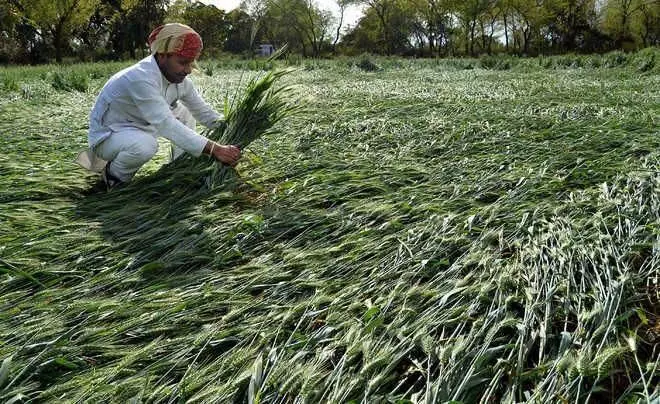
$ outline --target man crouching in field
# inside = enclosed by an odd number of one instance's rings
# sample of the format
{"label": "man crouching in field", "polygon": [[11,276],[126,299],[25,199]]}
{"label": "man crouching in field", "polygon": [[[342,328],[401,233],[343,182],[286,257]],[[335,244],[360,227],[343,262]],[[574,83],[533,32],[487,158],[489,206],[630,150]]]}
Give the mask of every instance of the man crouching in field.
{"label": "man crouching in field", "polygon": [[188,76],[196,59],[202,51],[202,38],[191,28],[183,24],[173,23],[157,27],[147,38],[152,54],[134,65],[115,74],[103,87],[90,114],[89,141],[90,149],[78,155],[78,162],[85,168],[103,173],[103,179],[109,188],[128,182],[133,178],[138,169],[153,157],[158,149],[157,137],[161,136],[170,140],[173,144],[171,158],[175,159],[185,151],[195,156],[206,154],[221,162],[235,167],[241,155],[239,148],[231,145],[220,145],[195,132],[196,119],[208,128],[223,124],[221,115],[212,109],[199,95]]}

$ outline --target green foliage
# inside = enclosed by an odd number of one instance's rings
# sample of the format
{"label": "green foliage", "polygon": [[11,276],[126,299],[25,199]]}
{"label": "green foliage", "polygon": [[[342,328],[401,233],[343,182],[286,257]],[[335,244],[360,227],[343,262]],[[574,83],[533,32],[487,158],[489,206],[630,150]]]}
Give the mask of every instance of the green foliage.
{"label": "green foliage", "polygon": [[381,70],[381,67],[373,61],[372,56],[368,54],[364,54],[359,57],[357,61],[353,62],[355,66],[361,70],[368,72],[373,72]]}
{"label": "green foliage", "polygon": [[658,49],[650,48],[645,49],[636,53],[633,60],[636,65],[637,69],[641,72],[645,72],[650,71],[657,67],[657,60],[659,56],[660,52]]}
{"label": "green foliage", "polygon": [[[186,24],[190,26],[198,32],[202,38],[204,45],[204,53],[205,57],[213,57],[219,54],[223,48],[232,28],[231,23],[227,20],[225,12],[213,5],[209,5],[198,2],[189,3],[185,1],[179,0],[172,6],[179,5],[182,9],[179,15],[170,16],[166,22],[177,22]],[[169,7],[168,13],[172,11],[172,7]]]}
{"label": "green foliage", "polygon": [[49,0],[24,0],[24,10],[27,18],[35,22],[40,29],[42,33],[47,33],[52,36],[52,42],[55,50],[57,62],[62,62],[63,53],[63,49],[74,34],[75,31],[89,21],[89,20],[101,0],[59,0],[54,2]]}
{"label": "green foliage", "polygon": [[446,62],[445,62],[441,64],[445,64],[453,69],[460,70],[470,70],[474,69],[477,62],[472,59],[450,59]]}
{"label": "green foliage", "polygon": [[579,68],[583,67],[584,63],[581,56],[568,54],[566,55],[562,55],[554,58],[554,67],[559,68],[568,68],[572,69]]}
{"label": "green foliage", "polygon": [[268,71],[274,69],[275,65],[275,62],[271,60],[262,58],[253,58],[248,61],[245,65],[246,69],[254,71]]}
{"label": "green foliage", "polygon": [[601,67],[608,68],[619,68],[629,66],[633,66],[640,72],[651,71],[657,67],[655,62],[660,52],[657,48],[648,48],[635,53],[626,53],[618,51],[614,52],[610,52],[602,55],[595,54],[589,55],[572,55],[572,54],[552,56],[542,56],[537,58],[538,64],[541,68],[550,69],[554,68],[565,69],[587,68],[596,69]]}
{"label": "green foliage", "polygon": [[[226,125],[212,130],[206,133],[207,137],[222,144],[232,144],[244,149],[252,142],[265,135],[280,133],[275,125],[284,118],[293,114],[297,109],[291,98],[291,87],[280,85],[276,88],[275,83],[281,80],[285,75],[290,74],[293,70],[279,70],[269,72],[261,77],[253,77],[239,96],[230,101],[225,99],[225,111],[224,115]],[[226,181],[228,175],[234,171],[225,166],[216,170],[209,181],[211,185],[219,185]]]}
{"label": "green foliage", "polygon": [[86,92],[89,86],[89,80],[87,75],[83,73],[74,70],[66,72],[59,70],[52,73],[51,82],[52,87],[59,91],[66,91],[68,92],[73,91]]}
{"label": "green foliage", "polygon": [[205,63],[202,67],[203,72],[208,76],[213,76],[214,72],[215,69],[213,64],[211,63]]}
{"label": "green foliage", "polygon": [[325,39],[331,27],[333,18],[331,13],[321,9],[315,3],[303,0],[272,0],[265,3],[259,20],[260,28],[254,39],[254,46],[260,42],[269,43],[287,43],[295,53],[299,53],[306,57],[320,57],[327,43]]}
{"label": "green foliage", "polygon": [[[277,84],[285,76],[292,73],[292,69],[279,69],[251,77],[244,88],[237,89],[236,93],[232,99],[225,98],[224,105],[224,123],[203,132],[206,137],[221,144],[235,145],[243,150],[256,140],[264,136],[279,133],[278,123],[283,119],[290,116],[299,109],[292,98],[292,86]],[[177,162],[178,169],[189,171],[212,171],[205,180],[207,187],[214,189],[223,188],[230,189],[236,186],[236,172],[230,167],[207,162],[199,159],[184,158]],[[285,52],[285,46],[265,62],[273,64],[275,59]]]}
{"label": "green foliage", "polygon": [[542,68],[547,69],[552,68],[553,64],[553,58],[544,56],[540,56],[536,59],[538,59],[538,65]]}
{"label": "green foliage", "polygon": [[601,67],[602,63],[601,57],[598,55],[592,55],[584,58],[584,66],[590,68],[597,68]]}
{"label": "green foliage", "polygon": [[[419,57],[452,56],[475,57],[479,55],[505,53],[510,55],[581,54],[619,50],[632,51],[660,44],[660,2],[647,0],[599,1],[592,0],[576,2],[558,1],[535,2],[516,0],[502,3],[483,1],[410,2],[394,0],[371,0],[364,4],[362,17],[348,30],[333,27],[338,17],[328,9],[304,0],[275,0],[250,2],[227,13],[213,5],[183,0],[119,1],[84,0],[16,0],[0,4],[0,30],[6,38],[0,48],[0,63],[46,63],[54,56],[58,63],[70,56],[85,61],[144,57],[146,35],[156,26],[164,22],[183,22],[198,30],[205,44],[204,57],[219,57],[225,52],[249,57],[258,43],[289,43],[294,52],[304,57],[353,56],[368,52],[383,55],[399,55]],[[337,2],[344,8],[356,3],[351,0]],[[486,69],[500,69],[493,63]]]}
{"label": "green foliage", "polygon": [[619,67],[628,64],[628,56],[625,52],[618,51],[606,53],[603,57],[603,61],[602,66],[611,68],[615,67]]}
{"label": "green foliage", "polygon": [[491,70],[509,70],[512,65],[511,59],[507,57],[497,56],[482,56],[479,60],[479,66],[484,69]]}
{"label": "green foliage", "polygon": [[14,75],[10,74],[4,74],[2,77],[2,86],[4,90],[9,92],[12,91],[18,91],[19,89],[19,83],[17,79]]}
{"label": "green foliage", "polygon": [[208,132],[209,137],[223,144],[230,144],[239,145],[242,149],[260,137],[270,133],[278,122],[294,111],[293,101],[289,99],[291,88],[284,86],[275,87],[275,83],[284,76],[291,73],[291,70],[279,70],[269,72],[261,77],[252,78],[239,96],[230,101],[226,99],[225,112],[226,127]]}

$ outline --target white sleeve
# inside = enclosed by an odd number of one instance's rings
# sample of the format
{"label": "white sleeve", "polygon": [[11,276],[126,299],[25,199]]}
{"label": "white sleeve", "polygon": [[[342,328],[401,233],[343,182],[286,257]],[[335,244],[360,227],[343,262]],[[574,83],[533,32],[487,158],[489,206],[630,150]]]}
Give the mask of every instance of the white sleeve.
{"label": "white sleeve", "polygon": [[206,127],[210,127],[216,121],[223,118],[223,116],[215,111],[211,106],[204,101],[195,88],[190,80],[187,77],[184,82],[184,93],[181,100],[186,107],[191,113],[196,120]]}
{"label": "white sleeve", "polygon": [[169,106],[163,96],[161,95],[157,84],[149,80],[140,79],[128,83],[128,92],[140,113],[145,121],[156,128],[159,135],[168,139],[180,148],[193,155],[198,156],[202,153],[208,139],[192,130],[176,119],[170,110]]}

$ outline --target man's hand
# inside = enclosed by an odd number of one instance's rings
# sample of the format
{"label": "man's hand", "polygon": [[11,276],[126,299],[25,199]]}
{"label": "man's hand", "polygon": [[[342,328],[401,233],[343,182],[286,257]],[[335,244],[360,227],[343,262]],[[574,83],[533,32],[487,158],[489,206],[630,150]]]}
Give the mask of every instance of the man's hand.
{"label": "man's hand", "polygon": [[233,167],[237,164],[241,156],[241,150],[237,147],[233,145],[217,145],[214,149],[214,157],[219,161],[229,165]]}
{"label": "man's hand", "polygon": [[220,162],[224,163],[233,167],[237,164],[241,156],[241,150],[237,146],[229,145],[221,145],[209,140],[206,145],[204,149],[204,153],[210,155]]}

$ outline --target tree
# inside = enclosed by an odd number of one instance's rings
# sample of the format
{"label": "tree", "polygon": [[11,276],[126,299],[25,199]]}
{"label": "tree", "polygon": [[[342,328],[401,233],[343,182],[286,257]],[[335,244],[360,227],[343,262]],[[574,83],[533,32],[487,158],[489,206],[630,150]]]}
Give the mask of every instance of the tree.
{"label": "tree", "polygon": [[540,34],[542,27],[547,26],[548,22],[551,18],[545,5],[541,2],[525,0],[511,0],[510,6],[513,11],[512,18],[514,37],[514,45],[518,43],[518,51],[524,55],[530,54],[532,40],[535,38],[539,44],[539,48],[543,40]]}
{"label": "tree", "polygon": [[120,55],[128,53],[131,58],[136,58],[136,51],[140,49],[142,57],[147,48],[146,43],[149,33],[157,26],[163,24],[166,14],[166,10],[169,0],[122,0],[118,2],[120,16],[114,22],[112,32],[111,41],[115,52]]}
{"label": "tree", "polygon": [[95,8],[99,4],[99,0],[24,0],[23,3],[26,17],[33,21],[39,28],[42,36],[51,35],[57,63],[62,62],[63,48],[67,45],[75,29],[79,28],[86,23],[94,12]]}
{"label": "tree", "polygon": [[229,36],[229,22],[227,21],[225,12],[212,5],[207,5],[200,2],[195,2],[184,9],[179,21],[190,26],[198,32],[204,43],[205,53],[211,55],[223,49],[225,42]]}
{"label": "tree", "polygon": [[641,17],[639,20],[639,29],[643,47],[654,45],[656,46],[660,44],[660,2],[656,1],[644,1],[640,8]]}
{"label": "tree", "polygon": [[17,47],[16,40],[17,35],[16,26],[21,21],[22,15],[21,11],[17,5],[10,2],[0,3],[0,63],[8,62],[16,57],[16,54],[20,52],[20,47]]}
{"label": "tree", "polygon": [[503,31],[505,42],[505,50],[508,54],[509,50],[509,38],[510,16],[512,12],[511,0],[498,0],[498,7],[501,11],[502,20],[503,26]]}
{"label": "tree", "polygon": [[499,1],[491,1],[486,9],[481,14],[478,18],[479,18],[481,37],[481,50],[486,51],[489,55],[492,54],[492,48],[493,38],[497,29],[498,22],[502,11],[498,6]]}
{"label": "tree", "polygon": [[183,16],[186,11],[191,5],[190,0],[175,0],[168,6],[164,21],[166,23],[182,22]]}
{"label": "tree", "polygon": [[380,24],[380,28],[379,33],[381,37],[380,43],[381,41],[380,47],[385,50],[385,53],[389,54],[393,54],[393,47],[391,35],[392,28],[391,21],[395,14],[395,8],[396,0],[364,0],[365,4],[370,8],[367,12],[373,13],[377,18],[377,20]]}
{"label": "tree", "polygon": [[[100,57],[104,59],[111,58],[117,55],[113,55],[112,46],[110,46],[110,39],[112,35],[112,29],[115,22],[120,16],[120,10],[123,3],[116,0],[101,0],[93,13],[87,22],[74,31],[74,37],[78,39],[81,43],[78,54],[81,58],[95,60]],[[125,3],[123,7],[129,8]]]}
{"label": "tree", "polygon": [[350,6],[356,4],[358,0],[334,0],[339,8],[339,17],[337,25],[336,30],[335,38],[332,44],[332,49],[333,53],[336,53],[336,47],[338,42],[340,38],[341,28],[342,28],[346,10]]}
{"label": "tree", "polygon": [[493,0],[467,0],[462,2],[457,11],[464,31],[465,45],[465,54],[475,55],[474,48],[477,25],[481,17],[491,9],[494,3]]}
{"label": "tree", "polygon": [[546,3],[546,8],[549,14],[553,16],[552,20],[548,23],[548,34],[559,47],[563,51],[567,50],[572,51],[587,47],[583,39],[592,29],[596,24],[597,17],[595,0],[554,0]]}
{"label": "tree", "polygon": [[348,54],[354,54],[366,49],[373,51],[376,47],[376,42],[375,33],[378,32],[379,22],[377,22],[374,13],[367,10],[367,12],[361,17],[356,26],[347,32],[343,37],[341,43],[342,47],[342,51]]}
{"label": "tree", "polygon": [[265,4],[264,13],[260,20],[260,29],[257,38],[258,41],[271,43],[277,45],[287,42],[291,50],[301,52],[305,57],[307,54],[307,44],[303,31],[303,27],[301,15],[302,2],[297,0],[268,0]]}
{"label": "tree", "polygon": [[19,21],[23,10],[19,4],[8,1],[0,3],[0,34],[4,34],[8,36],[9,32],[13,31],[16,23]]}
{"label": "tree", "polygon": [[256,20],[251,17],[248,13],[241,9],[236,9],[229,12],[226,17],[227,24],[227,38],[224,44],[224,50],[229,52],[236,53],[251,51],[252,41],[252,31],[256,24]]}
{"label": "tree", "polygon": [[277,43],[288,43],[291,48],[300,50],[304,56],[311,56],[318,57],[326,44],[331,25],[332,17],[330,13],[320,9],[310,0],[267,0],[264,15],[262,19],[263,36],[270,42]]}
{"label": "tree", "polygon": [[636,38],[645,46],[649,43],[654,31],[658,32],[658,24],[660,13],[660,3],[656,0],[608,0],[605,6],[605,17],[603,25],[603,30],[615,38],[616,46],[620,48],[636,42]]}
{"label": "tree", "polygon": [[355,35],[349,35],[349,41],[355,46],[359,44],[373,43],[368,49],[361,49],[388,54],[405,53],[411,48],[410,40],[416,31],[420,30],[417,15],[416,3],[408,0],[362,0],[362,4],[366,5],[365,15],[354,30]]}
{"label": "tree", "polygon": [[426,37],[428,42],[429,50],[432,54],[438,50],[448,45],[449,41],[449,29],[451,25],[452,12],[454,5],[451,0],[417,0],[416,5]]}
{"label": "tree", "polygon": [[305,32],[308,40],[312,46],[313,52],[313,56],[317,57],[321,55],[322,50],[327,41],[329,35],[331,24],[333,20],[332,14],[326,10],[322,10],[311,1],[313,0],[306,0],[305,14],[304,19],[307,25]]}

